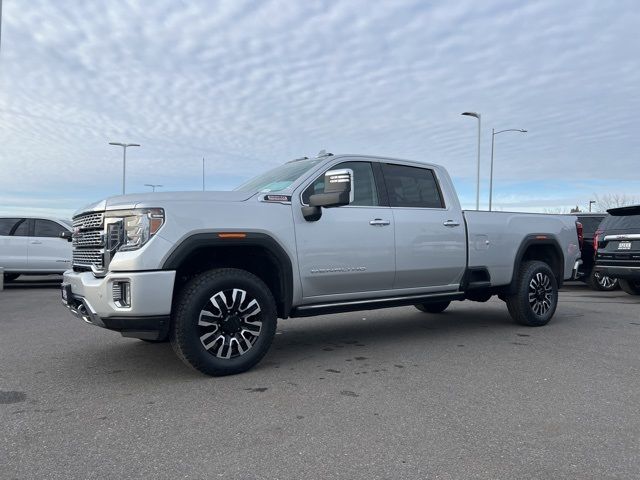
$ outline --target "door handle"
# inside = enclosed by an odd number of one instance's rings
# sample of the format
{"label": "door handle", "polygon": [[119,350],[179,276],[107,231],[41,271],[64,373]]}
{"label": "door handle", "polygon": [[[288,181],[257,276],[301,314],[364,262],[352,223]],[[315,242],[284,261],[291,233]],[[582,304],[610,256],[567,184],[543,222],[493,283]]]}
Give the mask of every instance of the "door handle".
{"label": "door handle", "polygon": [[390,221],[386,220],[382,220],[382,219],[377,218],[370,221],[369,224],[373,226],[386,226],[390,225]]}
{"label": "door handle", "polygon": [[42,242],[40,241],[31,241],[30,243],[34,245],[42,244]]}
{"label": "door handle", "polygon": [[453,220],[448,220],[444,222],[443,221],[443,225],[447,227],[455,227],[460,225],[460,222]]}

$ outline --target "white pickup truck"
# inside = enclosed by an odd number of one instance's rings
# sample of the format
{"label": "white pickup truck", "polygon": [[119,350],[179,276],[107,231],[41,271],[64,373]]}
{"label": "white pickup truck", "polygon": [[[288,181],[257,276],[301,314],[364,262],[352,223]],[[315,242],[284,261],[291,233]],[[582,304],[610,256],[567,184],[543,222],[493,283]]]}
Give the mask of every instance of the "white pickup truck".
{"label": "white pickup truck", "polygon": [[249,369],[265,355],[275,334],[277,319],[414,304],[420,311],[433,314],[442,312],[455,300],[486,301],[495,294],[505,301],[512,317],[521,324],[537,327],[548,323],[556,309],[559,285],[574,275],[581,260],[575,216],[470,211],[463,212],[449,175],[443,167],[418,162],[361,155],[324,155],[292,161],[261,175],[230,192],[168,192],[112,197],[83,209],[74,216],[73,269],[65,273],[62,288],[63,303],[86,322],[149,341],[170,340],[178,356],[195,369],[210,375],[234,374]]}

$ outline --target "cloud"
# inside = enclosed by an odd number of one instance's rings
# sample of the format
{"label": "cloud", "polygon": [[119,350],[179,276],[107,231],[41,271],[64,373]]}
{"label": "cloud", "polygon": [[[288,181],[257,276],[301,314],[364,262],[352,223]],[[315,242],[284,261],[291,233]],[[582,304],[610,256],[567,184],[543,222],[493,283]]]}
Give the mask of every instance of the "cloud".
{"label": "cloud", "polygon": [[[144,190],[143,183],[161,183],[171,190],[199,188],[202,156],[207,156],[209,188],[227,188],[258,171],[324,148],[334,152],[358,152],[424,160],[445,165],[461,186],[475,177],[476,122],[459,114],[467,109],[482,112],[484,133],[482,137],[483,179],[487,179],[492,128],[526,128],[530,133],[497,135],[495,149],[495,177],[505,185],[521,180],[537,182],[606,180],[603,190],[617,192],[621,180],[636,174],[640,150],[638,127],[640,70],[636,26],[640,21],[640,9],[635,2],[558,2],[464,1],[429,4],[419,1],[379,2],[374,8],[366,1],[226,1],[86,2],[41,0],[29,2],[5,1],[0,58],[0,191],[12,194],[12,208],[31,205],[34,198],[44,207],[61,198],[79,198],[79,205],[120,191],[121,150],[107,145],[108,141],[136,141],[143,147],[129,152],[128,181],[131,189]],[[533,187],[523,193],[535,204],[538,191]]]}

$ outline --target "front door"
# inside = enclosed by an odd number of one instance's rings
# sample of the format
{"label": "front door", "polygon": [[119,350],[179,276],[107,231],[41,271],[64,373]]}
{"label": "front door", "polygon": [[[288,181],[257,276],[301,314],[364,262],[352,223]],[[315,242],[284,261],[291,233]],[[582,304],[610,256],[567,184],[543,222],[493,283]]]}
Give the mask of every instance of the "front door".
{"label": "front door", "polygon": [[58,223],[50,220],[42,219],[36,219],[34,222],[34,228],[33,235],[29,239],[29,269],[33,271],[38,271],[61,272],[71,268],[72,244],[66,239],[60,238],[60,233],[68,230]]}
{"label": "front door", "polygon": [[[350,205],[334,208],[322,208],[322,218],[314,222],[306,221],[300,211],[300,204],[294,200],[294,213],[299,270],[302,284],[302,294],[305,300],[329,301],[349,298],[363,292],[387,291],[392,288],[395,271],[394,219],[390,208],[381,206],[376,181],[371,163],[364,161],[350,161],[334,165],[330,169],[351,169],[353,173],[353,184],[354,200]],[[303,191],[302,202],[306,204],[310,195],[323,191],[324,172]]]}

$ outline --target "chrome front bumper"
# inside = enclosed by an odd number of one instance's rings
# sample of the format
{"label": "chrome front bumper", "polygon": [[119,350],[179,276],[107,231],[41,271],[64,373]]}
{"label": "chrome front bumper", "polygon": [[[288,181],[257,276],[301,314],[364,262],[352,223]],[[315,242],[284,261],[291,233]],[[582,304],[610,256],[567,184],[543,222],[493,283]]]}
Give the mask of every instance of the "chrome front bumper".
{"label": "chrome front bumper", "polygon": [[[170,315],[175,275],[175,271],[163,270],[139,272],[111,272],[99,279],[90,272],[75,272],[71,270],[64,273],[63,284],[69,285],[71,296],[83,305],[89,317],[105,318],[112,317]],[[113,281],[127,281],[130,285],[130,307],[117,306],[113,298]]]}

